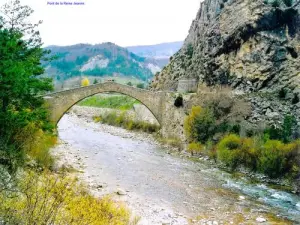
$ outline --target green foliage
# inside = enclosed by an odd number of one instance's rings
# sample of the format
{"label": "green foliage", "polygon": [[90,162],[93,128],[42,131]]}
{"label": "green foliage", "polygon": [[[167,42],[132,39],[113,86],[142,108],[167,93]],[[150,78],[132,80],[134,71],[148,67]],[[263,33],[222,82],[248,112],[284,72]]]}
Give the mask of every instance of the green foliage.
{"label": "green foliage", "polygon": [[[109,62],[107,66],[103,68],[97,67],[84,71],[84,75],[93,76],[111,76],[117,73],[126,76],[134,76],[142,80],[146,80],[154,76],[149,69],[145,67],[141,67],[140,64],[145,61],[145,59],[127,51],[128,50],[122,48],[115,45],[104,45],[91,50],[88,53],[84,47],[77,49],[73,52],[71,48],[53,48],[54,54],[58,57],[49,64],[54,68],[57,69],[59,74],[66,80],[72,77],[81,75],[82,74],[80,70],[85,63],[92,57],[99,55],[103,55]],[[85,55],[76,57],[78,51],[82,51]],[[74,56],[76,59],[74,60]]]}
{"label": "green foliage", "polygon": [[225,136],[220,142],[217,147],[217,155],[218,159],[222,161],[228,166],[232,168],[236,168],[240,163],[241,162],[240,153],[240,148],[242,144],[241,138],[236,135],[232,134],[231,135]]}
{"label": "green foliage", "polygon": [[142,89],[146,88],[145,87],[144,83],[139,83],[139,85],[138,83],[136,87]]}
{"label": "green foliage", "polygon": [[90,97],[78,103],[81,106],[90,106],[94,107],[107,108],[123,110],[127,110],[132,109],[134,104],[140,104],[140,102],[128,96],[122,95],[113,96],[115,95],[110,96],[96,95],[91,97]]}
{"label": "green foliage", "polygon": [[93,84],[97,84],[98,83],[97,79],[94,79]]}
{"label": "green foliage", "polygon": [[129,86],[133,86],[132,82],[128,82],[127,85]]}
{"label": "green foliage", "polygon": [[210,109],[206,108],[202,108],[199,106],[195,106],[197,107],[192,107],[190,115],[185,119],[184,125],[184,129],[187,136],[190,141],[193,142],[206,143],[215,133],[215,119],[213,113]]}
{"label": "green foliage", "polygon": [[295,128],[297,124],[296,125],[296,120],[294,116],[288,115],[286,116],[285,117],[282,126],[280,127],[270,126],[272,127],[268,128],[264,131],[265,139],[278,140],[280,140],[284,142],[285,143],[291,142],[293,139],[293,131]]}
{"label": "green foliage", "polygon": [[[16,135],[29,124],[34,123],[36,127],[45,131],[50,131],[52,127],[49,125],[47,112],[44,108],[44,103],[42,97],[37,97],[47,91],[52,90],[51,80],[39,77],[45,72],[40,62],[43,60],[49,60],[47,56],[49,52],[41,48],[42,43],[37,32],[32,33],[37,25],[28,24],[26,19],[32,12],[30,8],[22,5],[18,1],[5,5],[3,9],[3,13],[10,16],[8,20],[0,19],[0,109],[0,138],[3,145],[1,149],[1,156],[0,161],[11,169],[15,169],[18,164],[25,161],[19,158],[26,155],[18,152],[23,152],[23,142],[16,139]],[[30,35],[27,34],[30,30]]]}
{"label": "green foliage", "polygon": [[299,171],[299,167],[296,160],[297,151],[299,150],[300,146],[300,141],[295,141],[288,144],[284,144],[283,142],[276,140],[271,140],[263,141],[258,138],[240,138],[238,135],[230,134],[222,139],[217,146],[217,158],[231,168],[234,169],[239,166],[243,165],[256,171],[261,172],[273,178],[283,176],[287,174],[291,176],[295,176]]}
{"label": "green foliage", "polygon": [[297,172],[291,170],[298,170],[297,162],[294,156],[296,155],[297,149],[299,149],[299,142],[289,143],[291,144],[285,144],[277,140],[268,140],[259,150],[259,155],[257,161],[257,167],[258,171],[266,174],[271,177],[276,177],[281,176],[289,172]]}
{"label": "green foliage", "polygon": [[292,100],[292,104],[296,104],[300,102],[300,100],[298,94],[295,93],[293,99]]}
{"label": "green foliage", "polygon": [[279,90],[278,97],[281,99],[285,99],[288,91],[286,90],[288,89],[282,88]]}
{"label": "green foliage", "polygon": [[187,46],[186,52],[186,56],[187,55],[190,57],[188,58],[192,58],[194,51],[193,46],[190,42]]}

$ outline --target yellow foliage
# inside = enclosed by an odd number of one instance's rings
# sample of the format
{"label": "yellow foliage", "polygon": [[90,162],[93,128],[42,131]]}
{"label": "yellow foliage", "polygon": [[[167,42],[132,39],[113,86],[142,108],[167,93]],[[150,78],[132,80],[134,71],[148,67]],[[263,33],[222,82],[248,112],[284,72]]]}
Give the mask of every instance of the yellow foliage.
{"label": "yellow foliage", "polygon": [[46,133],[41,129],[36,126],[38,125],[33,122],[32,122],[22,129],[15,135],[15,139],[18,143],[22,143],[22,147],[24,152],[40,166],[48,168],[53,164],[53,159],[49,153],[49,149],[54,146],[57,142],[57,137],[52,134]]}
{"label": "yellow foliage", "polygon": [[95,116],[93,119],[95,123],[96,121],[96,123],[101,121],[103,119],[99,116]]}
{"label": "yellow foliage", "polygon": [[81,85],[83,87],[85,87],[90,85],[90,82],[88,78],[84,78],[83,80],[82,78]]}
{"label": "yellow foliage", "polygon": [[202,152],[203,148],[203,146],[199,143],[198,143],[192,142],[194,143],[190,143],[187,148],[187,151],[191,153],[192,155],[195,154]]}
{"label": "yellow foliage", "polygon": [[187,137],[190,141],[194,141],[196,140],[192,140],[193,133],[195,133],[194,126],[196,118],[201,114],[202,108],[199,106],[193,106],[189,115],[190,116],[187,116],[184,122],[184,130]]}
{"label": "yellow foliage", "polygon": [[123,206],[119,206],[107,197],[102,199],[98,199],[90,195],[86,190],[84,186],[80,185],[76,179],[61,175],[57,175],[46,172],[40,175],[30,171],[23,174],[17,186],[18,191],[9,194],[5,192],[0,193],[0,208],[1,220],[4,220],[6,224],[58,224],[79,225],[79,224],[102,225],[102,224],[119,225],[128,224],[130,219],[130,213]]}

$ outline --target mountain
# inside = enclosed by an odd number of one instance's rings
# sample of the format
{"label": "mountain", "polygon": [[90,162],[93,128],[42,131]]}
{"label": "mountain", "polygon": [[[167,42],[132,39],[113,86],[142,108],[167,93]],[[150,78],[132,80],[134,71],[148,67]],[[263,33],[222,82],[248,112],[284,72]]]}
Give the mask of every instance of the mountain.
{"label": "mountain", "polygon": [[146,58],[151,59],[162,68],[166,65],[168,64],[170,57],[174,55],[182,46],[183,45],[183,41],[179,41],[177,42],[164,43],[153,45],[133,46],[127,47],[127,49],[135,54]]}
{"label": "mountain", "polygon": [[156,64],[154,60],[148,59],[144,57],[141,57],[129,51],[125,48],[123,48],[112,43],[103,43],[94,45],[86,44],[80,44],[69,46],[50,46],[46,47],[47,50],[51,50],[52,55],[56,55],[57,59],[45,64],[46,71],[45,72],[46,76],[52,77],[57,81],[62,81],[81,76],[89,76],[100,77],[121,75],[119,76],[133,77],[143,81],[147,81],[153,77],[153,74],[161,70],[161,68]]}
{"label": "mountain", "polygon": [[142,57],[153,58],[164,58],[168,57],[168,58],[175,54],[182,46],[183,45],[183,41],[181,41],[177,42],[164,43],[153,45],[133,46],[127,47],[128,50]]}

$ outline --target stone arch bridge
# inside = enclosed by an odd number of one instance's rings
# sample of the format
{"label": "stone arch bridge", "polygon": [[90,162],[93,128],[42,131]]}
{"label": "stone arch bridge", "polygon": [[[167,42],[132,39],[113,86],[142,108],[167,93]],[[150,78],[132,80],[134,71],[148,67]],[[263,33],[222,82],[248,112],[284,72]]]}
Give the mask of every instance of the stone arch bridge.
{"label": "stone arch bridge", "polygon": [[80,101],[88,97],[99,93],[110,92],[115,92],[127,95],[131,97],[136,99],[146,106],[152,113],[155,117],[161,126],[162,129],[167,122],[166,113],[168,111],[168,117],[172,116],[170,112],[170,108],[172,108],[174,100],[167,100],[171,96],[166,92],[155,92],[147,90],[131,87],[132,86],[123,85],[113,82],[107,82],[103,83],[63,91],[49,94],[44,96],[48,109],[50,112],[50,120],[56,124],[57,124],[63,115],[74,105]]}

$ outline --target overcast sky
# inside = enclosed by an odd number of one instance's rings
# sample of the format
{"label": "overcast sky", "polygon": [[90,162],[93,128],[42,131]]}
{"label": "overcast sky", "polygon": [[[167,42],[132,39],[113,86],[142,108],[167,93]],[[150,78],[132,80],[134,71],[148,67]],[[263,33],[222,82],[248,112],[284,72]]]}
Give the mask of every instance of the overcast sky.
{"label": "overcast sky", "polygon": [[[106,42],[113,42],[121,46],[142,45],[155,44],[159,43],[184,40],[188,33],[192,21],[195,17],[200,5],[201,0],[69,0],[70,2],[77,1],[85,2],[85,5],[78,6],[56,5],[47,5],[47,0],[21,0],[21,3],[31,6],[35,11],[32,19],[44,21],[40,28],[43,41],[45,45],[70,45],[78,43],[90,43],[92,44]],[[57,0],[59,2],[65,0]]]}

